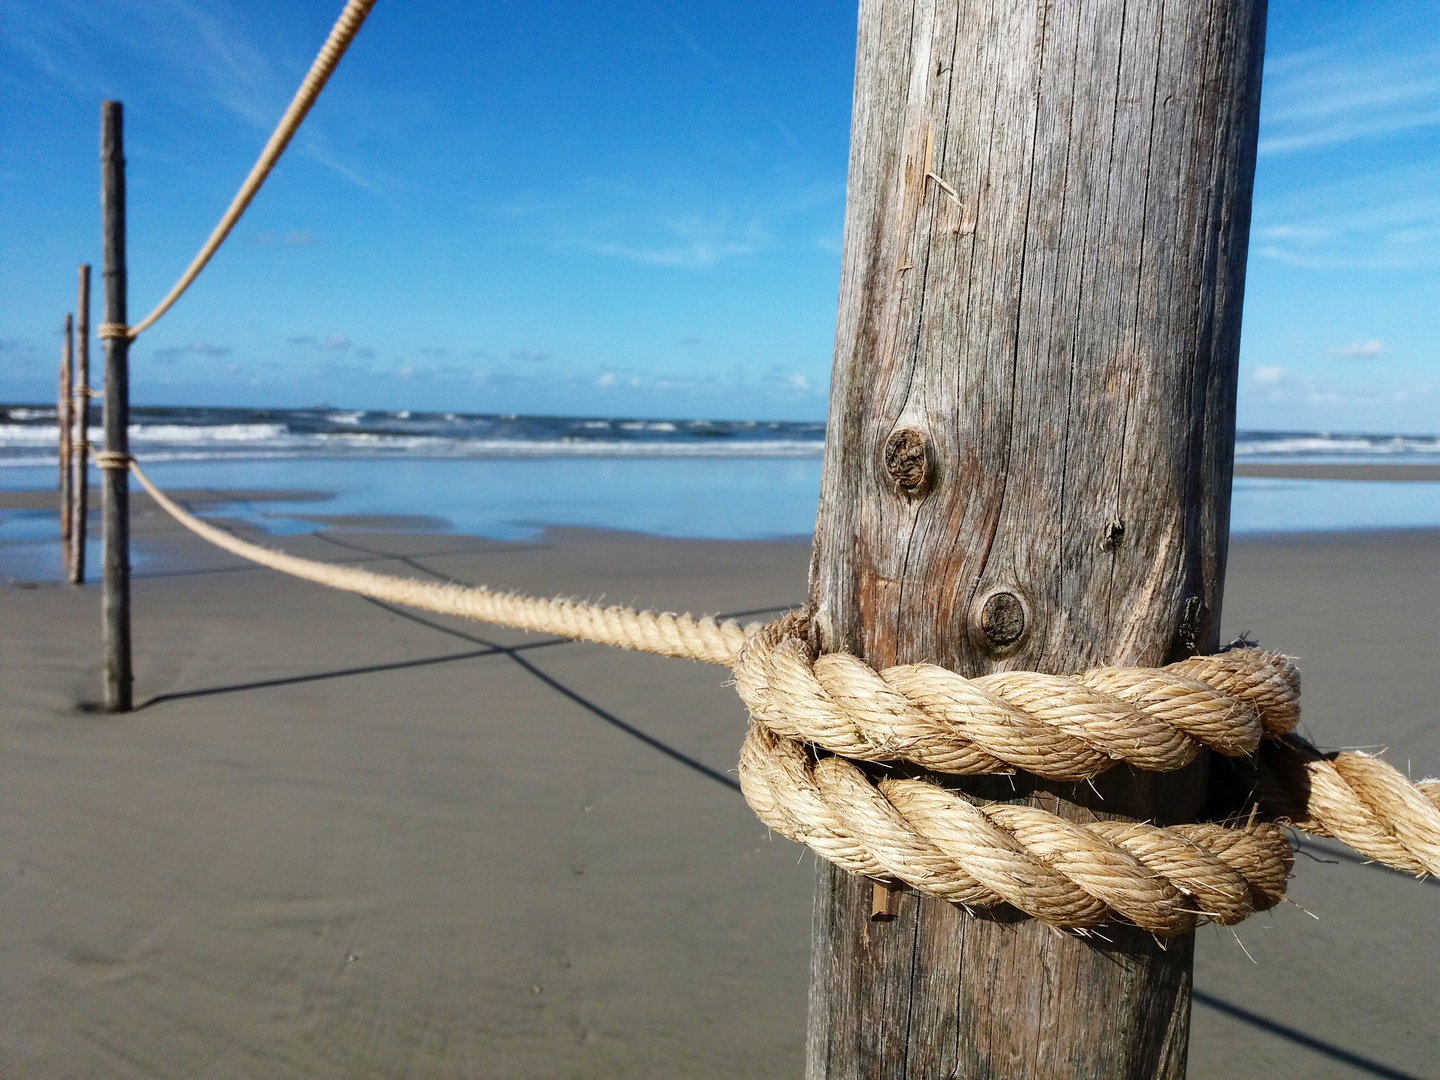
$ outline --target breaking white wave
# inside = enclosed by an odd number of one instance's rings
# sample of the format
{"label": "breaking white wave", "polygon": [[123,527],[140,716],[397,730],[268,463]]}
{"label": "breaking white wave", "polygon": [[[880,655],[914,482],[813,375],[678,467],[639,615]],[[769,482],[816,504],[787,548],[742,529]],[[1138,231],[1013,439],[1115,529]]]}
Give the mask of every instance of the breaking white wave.
{"label": "breaking white wave", "polygon": [[[145,461],[261,460],[369,457],[462,459],[559,458],[677,459],[818,458],[823,454],[824,424],[817,422],[744,421],[534,416],[346,410],[325,406],[303,409],[135,407],[129,432],[132,450]],[[1440,458],[1440,439],[1432,435],[1243,431],[1237,435],[1235,454],[1241,460],[1431,460]],[[56,460],[55,408],[37,404],[0,406],[0,465],[39,465]],[[96,446],[104,441],[98,426],[88,436]]]}
{"label": "breaking white wave", "polygon": [[[748,458],[819,458],[824,444],[810,440],[744,440],[671,442],[588,439],[450,439],[435,436],[329,432],[294,434],[277,425],[235,425],[204,428],[158,425],[132,425],[129,430],[130,450],[144,461],[261,460],[291,458],[385,457],[502,459],[507,458],[737,459]],[[57,459],[55,430],[48,427],[0,427],[0,467],[54,464]],[[89,437],[93,445],[103,445],[103,429],[91,428]]]}
{"label": "breaking white wave", "polygon": [[1242,432],[1237,435],[1235,451],[1237,457],[1261,456],[1308,457],[1327,455],[1348,457],[1378,455],[1388,457],[1417,454],[1440,455],[1440,437],[1428,436],[1323,434],[1319,433],[1290,433]]}

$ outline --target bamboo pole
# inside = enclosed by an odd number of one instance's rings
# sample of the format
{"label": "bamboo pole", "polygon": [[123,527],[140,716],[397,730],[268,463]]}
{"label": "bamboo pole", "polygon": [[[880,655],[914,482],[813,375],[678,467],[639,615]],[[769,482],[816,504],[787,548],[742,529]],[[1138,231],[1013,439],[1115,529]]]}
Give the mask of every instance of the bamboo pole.
{"label": "bamboo pole", "polygon": [[[1228,530],[1239,331],[1257,124],[1265,0],[1104,0],[1019,3],[976,0],[862,0],[838,322],[811,596],[818,646],[855,652],[877,667],[930,660],[971,676],[1010,668],[1069,673],[1099,664],[1152,665],[1216,647]],[[930,1077],[1127,1080],[1183,1077],[1187,1055],[1193,937],[1161,943],[1134,928],[1114,927],[1093,938],[1059,933],[1015,913],[988,916],[856,878],[821,862],[817,882],[807,1060],[810,1079]],[[1194,820],[1204,795],[1207,761],[1173,775],[1115,769],[1091,785],[1050,783],[1031,776],[936,779],[988,799],[1040,805],[1071,819]]]}
{"label": "bamboo pole", "polygon": [[90,264],[80,264],[78,271],[77,306],[75,329],[75,375],[73,389],[73,410],[74,433],[72,444],[71,496],[72,500],[70,558],[68,566],[70,584],[83,584],[85,579],[88,505],[88,470],[90,394],[89,356],[90,316]]}
{"label": "bamboo pole", "polygon": [[[101,460],[103,504],[103,586],[102,609],[106,709],[116,713],[130,710],[132,703],[128,481],[128,470],[117,466],[128,453],[128,336],[104,336],[105,370],[103,413],[106,453],[116,456]],[[102,172],[103,270],[105,289],[105,323],[115,327],[125,327],[127,319],[125,188],[122,104],[117,101],[103,101],[102,106],[101,158]]]}
{"label": "bamboo pole", "polygon": [[69,566],[72,536],[71,464],[73,425],[71,412],[72,406],[73,359],[74,343],[73,314],[67,313],[65,317],[59,373],[57,403],[59,517],[62,546],[62,562]]}

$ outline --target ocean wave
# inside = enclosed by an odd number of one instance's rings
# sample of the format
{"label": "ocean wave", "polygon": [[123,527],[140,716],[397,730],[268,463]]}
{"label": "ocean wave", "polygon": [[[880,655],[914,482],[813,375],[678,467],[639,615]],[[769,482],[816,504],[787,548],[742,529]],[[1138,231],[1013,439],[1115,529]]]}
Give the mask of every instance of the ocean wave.
{"label": "ocean wave", "polygon": [[[192,444],[273,442],[306,437],[292,435],[284,424],[241,424],[205,426],[131,424],[127,430],[132,444]],[[54,445],[58,439],[54,425],[0,425],[0,447]],[[86,434],[92,443],[104,442],[103,427],[91,426]]]}
{"label": "ocean wave", "polygon": [[1242,433],[1237,436],[1235,451],[1237,457],[1263,455],[1268,456],[1363,455],[1440,454],[1440,438],[1429,436],[1335,435],[1315,433]]}
{"label": "ocean wave", "polygon": [[228,443],[244,443],[281,440],[294,437],[286,424],[223,424],[203,426],[134,424],[128,428],[131,441],[161,443],[215,442]]}
{"label": "ocean wave", "polygon": [[[369,456],[463,458],[613,457],[618,458],[808,458],[823,454],[824,422],[807,422],[528,416],[340,409],[323,405],[300,409],[193,408],[138,406],[131,410],[130,441],[137,455],[150,460],[222,460]],[[1440,457],[1440,436],[1250,430],[1237,433],[1235,452],[1238,459],[1424,460]],[[55,407],[37,403],[0,406],[0,464],[37,464],[55,459]],[[98,446],[104,438],[98,426],[90,428],[89,439]]]}
{"label": "ocean wave", "polygon": [[[480,459],[563,458],[679,459],[818,458],[823,452],[823,444],[806,440],[783,440],[667,443],[600,440],[456,440],[437,437],[326,433],[306,436],[290,436],[270,442],[251,441],[226,443],[217,438],[201,438],[185,441],[144,438],[131,434],[131,450],[143,461],[200,461],[366,457],[462,458]],[[55,433],[49,432],[44,440],[0,441],[0,467],[55,464]],[[99,446],[104,433],[93,431],[91,440]]]}

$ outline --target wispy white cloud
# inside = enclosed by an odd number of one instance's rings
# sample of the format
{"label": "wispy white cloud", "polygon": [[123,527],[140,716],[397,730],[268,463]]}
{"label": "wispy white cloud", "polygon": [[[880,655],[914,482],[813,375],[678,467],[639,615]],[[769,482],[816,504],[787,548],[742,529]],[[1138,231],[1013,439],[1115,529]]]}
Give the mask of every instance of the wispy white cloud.
{"label": "wispy white cloud", "polygon": [[1384,346],[1379,340],[1366,340],[1330,349],[1331,355],[1350,358],[1371,358],[1379,356],[1387,352]]}
{"label": "wispy white cloud", "polygon": [[686,173],[630,180],[591,176],[551,189],[530,189],[472,209],[531,241],[565,251],[580,251],[644,265],[701,270],[778,248],[804,252],[808,258],[816,253],[809,232],[817,213],[833,209],[838,216],[843,207],[843,187],[817,183],[788,185],[778,197],[772,188],[709,184]]}
{"label": "wispy white cloud", "polygon": [[754,254],[765,246],[769,238],[758,222],[752,221],[742,229],[731,232],[724,223],[693,218],[683,221],[660,222],[660,230],[670,235],[656,242],[610,242],[592,241],[585,245],[596,253],[652,265],[691,268],[705,268],[729,258]]}
{"label": "wispy white cloud", "polygon": [[1440,49],[1433,48],[1406,56],[1364,55],[1355,46],[1339,44],[1266,60],[1259,151],[1261,155],[1287,154],[1440,125]]}
{"label": "wispy white cloud", "polygon": [[696,36],[668,11],[655,4],[650,4],[651,12],[665,23],[693,57],[717,76],[721,83],[741,92],[740,96],[748,105],[767,120],[790,148],[800,152],[803,148],[790,127],[764,103],[764,99],[754,95],[750,86],[737,76],[735,63],[723,63],[713,52],[701,45]]}
{"label": "wispy white cloud", "polygon": [[1416,378],[1398,380],[1376,379],[1358,382],[1354,379],[1317,377],[1302,374],[1283,365],[1257,365],[1246,370],[1241,393],[1252,403],[1315,407],[1369,406],[1391,404],[1415,405],[1436,399],[1438,389],[1434,379]]}
{"label": "wispy white cloud", "polygon": [[1285,188],[1275,194],[1257,198],[1252,236],[1252,251],[1260,257],[1307,269],[1386,269],[1419,270],[1440,267],[1440,174],[1429,164],[1365,173],[1327,184]]}
{"label": "wispy white cloud", "polygon": [[[7,5],[6,39],[42,73],[87,102],[111,94],[107,57],[119,55],[140,59],[155,72],[155,98],[139,103],[173,112],[177,99],[209,101],[238,120],[257,136],[256,153],[279,120],[324,39],[309,41],[262,37],[250,10],[222,0],[156,0],[120,5],[102,3],[66,5],[63,16],[57,16],[52,5],[18,2]],[[369,193],[384,194],[386,182],[328,146],[323,121],[309,116],[288,153],[307,158]]]}
{"label": "wispy white cloud", "polygon": [[[635,391],[663,395],[696,398],[726,393],[763,393],[769,396],[798,400],[823,396],[827,388],[823,380],[818,382],[808,375],[780,366],[773,366],[757,377],[748,378],[738,371],[728,378],[717,374],[701,374],[681,376],[666,372],[604,370],[589,379],[589,384],[597,389]],[[561,377],[565,381],[585,380],[576,373]]]}
{"label": "wispy white cloud", "polygon": [[163,364],[171,364],[188,355],[212,358],[230,355],[233,351],[231,347],[218,345],[204,340],[196,340],[187,345],[163,347],[155,350],[153,356],[155,362]]}
{"label": "wispy white cloud", "polygon": [[319,243],[319,237],[313,232],[309,230],[288,230],[283,232],[277,231],[264,231],[248,235],[247,242],[254,246],[270,246],[278,244],[294,247],[310,247]]}
{"label": "wispy white cloud", "polygon": [[[353,348],[353,344],[346,334],[335,332],[320,338],[314,335],[301,335],[293,336],[287,339],[288,344],[299,346],[307,346],[326,352],[347,352]],[[366,350],[372,354],[373,350]]]}

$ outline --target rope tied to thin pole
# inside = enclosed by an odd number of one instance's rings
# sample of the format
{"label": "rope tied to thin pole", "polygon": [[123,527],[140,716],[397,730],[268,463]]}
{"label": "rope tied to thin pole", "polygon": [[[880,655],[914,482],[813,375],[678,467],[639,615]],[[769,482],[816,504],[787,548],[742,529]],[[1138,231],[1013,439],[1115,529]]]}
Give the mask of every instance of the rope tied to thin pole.
{"label": "rope tied to thin pole", "polygon": [[[304,559],[239,539],[176,506],[131,459],[128,466],[158,505],[189,530],[230,553],[306,580],[394,603],[617,647],[729,666],[752,721],[740,755],[739,781],[747,801],[766,825],[853,873],[906,883],[922,892],[976,908],[1006,903],[1060,928],[1082,932],[1119,918],[1164,937],[1187,932],[1203,919],[1229,924],[1280,902],[1292,861],[1286,826],[1339,839],[1374,860],[1416,875],[1440,875],[1440,779],[1413,783],[1380,759],[1360,753],[1324,754],[1293,732],[1299,718],[1299,675],[1288,657],[1246,646],[1157,668],[1098,668],[1069,677],[1011,671],[972,679],[933,665],[902,665],[877,671],[847,653],[817,655],[808,643],[808,614],[802,609],[764,625],[525,596],[396,577]],[[1206,746],[1228,759],[1250,791],[1246,820],[1161,827],[1139,822],[1070,822],[1037,807],[985,802],[944,786],[943,775],[1030,774],[1061,781],[1084,781],[1120,763],[1156,772],[1181,768]]]}
{"label": "rope tied to thin pole", "polygon": [[135,463],[134,459],[129,453],[109,450],[97,450],[94,454],[94,465],[101,470],[120,471],[126,471],[131,469]]}
{"label": "rope tied to thin pole", "polygon": [[100,339],[127,339],[135,336],[124,323],[106,322],[101,322],[96,329],[96,336]]}
{"label": "rope tied to thin pole", "polygon": [[156,322],[177,301],[208,263],[248,207],[288,145],[373,7],[376,0],[348,0],[288,107],[254,165],[209,237],[170,291],[144,319],[131,327],[110,323],[103,323],[97,332],[100,337],[126,337],[132,339]]}

